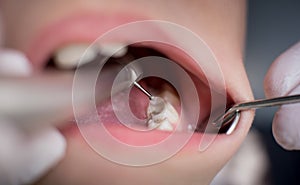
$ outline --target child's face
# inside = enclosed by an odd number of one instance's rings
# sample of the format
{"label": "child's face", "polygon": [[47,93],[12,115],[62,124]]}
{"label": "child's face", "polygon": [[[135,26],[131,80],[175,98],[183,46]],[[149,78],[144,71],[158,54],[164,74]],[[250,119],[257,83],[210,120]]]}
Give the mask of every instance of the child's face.
{"label": "child's face", "polygon": [[[87,22],[92,25],[94,20],[98,25],[103,21],[107,23],[110,18],[121,19],[125,14],[130,20],[153,19],[170,21],[186,27],[196,33],[205,40],[215,54],[222,69],[227,86],[227,93],[236,102],[246,101],[252,99],[251,92],[242,62],[244,35],[245,2],[240,0],[214,1],[199,0],[195,1],[126,1],[112,0],[108,1],[100,0],[53,0],[49,1],[31,0],[2,0],[0,4],[5,30],[5,46],[22,50],[26,53],[38,70],[47,60],[48,56],[38,51],[40,49],[49,54],[57,48],[50,48],[48,43],[37,43],[42,48],[36,49],[32,52],[32,47],[40,35],[52,25],[66,18],[77,19],[73,22]],[[169,184],[208,184],[220,169],[230,158],[243,140],[249,129],[253,116],[252,112],[244,112],[238,126],[231,136],[219,135],[209,149],[201,153],[197,151],[198,146],[197,133],[193,137],[186,147],[173,157],[166,161],[158,164],[146,167],[131,167],[119,165],[106,160],[93,151],[87,144],[76,127],[68,128],[62,131],[66,138],[68,143],[66,154],[61,162],[40,180],[41,184]],[[99,37],[88,33],[94,32],[87,26],[79,31],[74,30],[74,36],[68,42],[84,41],[89,42]],[[53,32],[54,37],[58,37],[63,40],[66,36]],[[64,44],[58,40],[56,44],[51,43],[56,47]],[[62,24],[61,29],[70,29]],[[53,42],[50,40],[44,39],[48,42]]]}

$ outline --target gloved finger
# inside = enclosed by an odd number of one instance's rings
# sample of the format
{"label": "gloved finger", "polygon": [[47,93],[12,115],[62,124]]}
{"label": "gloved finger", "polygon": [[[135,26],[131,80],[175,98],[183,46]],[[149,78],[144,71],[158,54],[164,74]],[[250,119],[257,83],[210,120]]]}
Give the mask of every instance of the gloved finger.
{"label": "gloved finger", "polygon": [[24,54],[18,51],[10,49],[0,49],[0,75],[7,76],[28,76],[32,71],[30,62],[28,60]]}
{"label": "gloved finger", "polygon": [[0,13],[0,75],[14,75],[18,76],[29,75],[31,72],[31,67],[30,63],[23,53],[20,52],[15,50],[9,49],[3,49],[2,45],[4,41],[4,25],[2,20],[1,11]]}
{"label": "gloved finger", "polygon": [[13,124],[6,121],[0,120],[0,184],[16,184],[16,185],[32,183],[44,174],[50,168],[57,164],[59,160],[63,157],[66,147],[66,143],[64,138],[55,128],[45,127],[35,131],[29,133],[17,127]]}
{"label": "gloved finger", "polygon": [[[29,132],[24,130],[17,125],[0,119],[0,184],[14,184],[19,185],[32,183],[40,177],[52,167],[57,164],[60,159],[64,156],[66,146],[66,142],[64,138],[56,128],[44,127]],[[31,65],[25,55],[18,51],[5,49],[0,49],[0,75],[5,76],[28,76],[31,72]]]}
{"label": "gloved finger", "polygon": [[[274,116],[272,130],[273,130],[273,134],[277,142],[284,148],[288,150],[299,150],[300,148],[300,104],[293,104],[291,105],[286,105],[281,107]],[[297,87],[297,88],[292,91],[289,95],[295,94],[296,93],[300,94],[300,86]]]}
{"label": "gloved finger", "polygon": [[[292,47],[276,59],[270,68],[265,78],[264,86],[265,90],[266,96],[270,98],[273,97],[289,95],[298,94],[300,93],[300,43],[298,43]],[[300,104],[295,104],[293,105],[286,105],[281,107],[277,112],[273,120],[273,134],[277,142],[284,148],[290,150],[296,149],[300,149]]]}

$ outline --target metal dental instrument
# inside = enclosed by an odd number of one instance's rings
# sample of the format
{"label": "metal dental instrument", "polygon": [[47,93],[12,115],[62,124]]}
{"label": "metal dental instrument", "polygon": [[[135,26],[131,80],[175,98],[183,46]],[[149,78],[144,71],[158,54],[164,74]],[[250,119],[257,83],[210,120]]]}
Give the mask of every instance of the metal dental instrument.
{"label": "metal dental instrument", "polygon": [[[285,96],[268,99],[255,100],[255,101],[248,102],[236,104],[229,109],[222,115],[216,119],[213,123],[213,125],[220,128],[225,126],[229,124],[229,123],[233,123],[237,116],[239,117],[240,112],[245,110],[254,109],[277,106],[288,104],[300,103],[300,94],[296,94],[298,95]],[[237,123],[231,124],[229,130],[234,130],[235,126],[236,128]]]}
{"label": "metal dental instrument", "polygon": [[138,65],[132,65],[128,67],[125,67],[125,72],[130,75],[131,81],[129,82],[133,84],[130,85],[134,85],[137,88],[147,96],[148,96],[149,99],[152,100],[154,96],[148,91],[144,88],[137,82],[140,78],[142,74],[141,70]]}
{"label": "metal dental instrument", "polygon": [[135,87],[136,87],[140,90],[147,96],[148,96],[148,97],[151,101],[153,99],[153,95],[152,95],[137,82],[135,80],[133,83]]}

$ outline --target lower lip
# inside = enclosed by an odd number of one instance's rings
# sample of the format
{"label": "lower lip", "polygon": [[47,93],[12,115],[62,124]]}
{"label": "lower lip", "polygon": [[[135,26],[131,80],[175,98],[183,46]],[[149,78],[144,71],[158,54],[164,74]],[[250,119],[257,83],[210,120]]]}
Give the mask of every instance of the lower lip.
{"label": "lower lip", "polygon": [[[109,100],[106,100],[98,106],[98,114],[101,116],[95,115],[89,115],[85,118],[79,120],[78,122],[67,125],[61,129],[62,133],[67,137],[72,138],[84,138],[89,145],[99,154],[101,155],[101,149],[98,149],[98,146],[103,144],[104,148],[105,148],[106,143],[112,143],[110,146],[112,150],[116,150],[116,148],[122,152],[120,145],[127,147],[125,145],[137,147],[146,147],[150,148],[155,145],[160,145],[164,142],[167,142],[168,147],[157,147],[156,150],[160,156],[160,153],[170,153],[170,157],[180,150],[191,151],[195,152],[199,150],[199,146],[201,139],[206,135],[200,132],[176,131],[169,132],[157,130],[145,131],[138,131],[127,127],[120,123],[114,114]],[[145,102],[148,101],[146,96],[136,89],[132,89],[131,93],[134,97],[133,100],[139,99],[139,102],[144,102],[141,104],[133,106],[139,111],[145,110],[146,106]],[[215,142],[219,142],[224,135],[217,135]],[[136,113],[137,116],[142,118],[142,111],[140,114]],[[100,114],[105,115],[103,119]],[[130,147],[128,147],[127,151],[130,151]]]}
{"label": "lower lip", "polygon": [[[129,129],[124,126],[117,126],[107,126],[106,129],[110,131],[113,139],[123,144],[132,146],[141,147],[150,147],[150,149],[152,145],[158,144],[171,135],[172,135],[172,132],[167,132],[156,130],[147,133],[143,132],[136,132]],[[176,152],[172,153],[173,155],[180,151],[183,152],[193,153],[197,153],[201,154],[202,152],[214,150],[216,147],[230,145],[231,141],[232,142],[231,138],[224,134],[218,134],[213,141],[205,151],[201,150],[199,152],[200,142],[204,135],[203,133],[197,133],[195,132],[191,135],[185,132],[179,133],[174,134],[170,145],[175,145],[178,143],[182,143],[182,138],[186,138],[186,135],[190,135],[188,140]],[[102,156],[101,151],[97,150],[97,146],[95,147],[94,143],[102,143],[98,140],[103,141],[104,137],[100,135],[96,132],[97,123],[92,126],[85,126],[84,132],[88,132],[92,137],[87,138],[82,134],[82,130],[80,130],[76,124],[70,124],[60,129],[60,130],[65,137],[69,140],[74,140],[71,138],[81,138],[85,140],[91,148],[95,150],[98,154]],[[169,152],[170,148],[165,146],[162,150],[155,150],[158,154],[160,153]],[[107,150],[115,150],[114,146],[112,146]],[[231,140],[229,143],[228,139]],[[130,150],[130,148],[127,149]]]}
{"label": "lower lip", "polygon": [[[98,107],[98,112],[106,115],[105,119],[100,121],[99,117],[97,114],[96,116],[99,120],[95,120],[95,116],[91,115],[84,120],[84,119],[77,122],[72,122],[71,124],[67,124],[61,128],[61,132],[67,137],[74,137],[78,138],[83,137],[91,147],[95,149],[96,148],[92,145],[96,143],[101,144],[102,141],[114,140],[120,143],[127,145],[139,147],[147,147],[153,145],[159,144],[169,138],[171,138],[170,144],[180,144],[182,149],[190,151],[198,151],[201,139],[207,134],[201,132],[177,131],[163,131],[157,130],[143,131],[135,130],[124,125],[120,123],[114,115],[111,110],[107,112],[100,110],[101,108]],[[221,134],[216,137],[214,142],[219,142],[227,136],[223,134]]]}

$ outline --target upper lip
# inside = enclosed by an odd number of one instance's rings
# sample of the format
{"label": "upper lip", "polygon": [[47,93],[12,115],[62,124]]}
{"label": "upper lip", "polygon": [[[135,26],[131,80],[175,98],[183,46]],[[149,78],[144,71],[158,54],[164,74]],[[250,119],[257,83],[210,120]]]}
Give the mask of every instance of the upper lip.
{"label": "upper lip", "polygon": [[134,16],[126,14],[114,15],[107,16],[107,15],[93,13],[85,14],[83,13],[79,15],[75,15],[64,18],[57,22],[51,24],[41,29],[33,40],[29,43],[26,51],[25,52],[29,59],[32,63],[34,65],[35,69],[43,67],[46,63],[48,58],[54,50],[61,46],[65,44],[77,42],[91,43],[92,42],[104,33],[120,25],[131,22],[146,19],[139,16]]}
{"label": "upper lip", "polygon": [[[29,43],[25,52],[35,69],[39,69],[45,66],[48,59],[54,50],[64,45],[78,42],[91,43],[107,32],[119,26],[127,23],[145,20],[150,20],[147,17],[138,15],[123,14],[109,15],[93,13],[83,13],[79,14],[68,16],[41,29],[33,39]],[[164,53],[170,58],[176,58],[176,62],[182,65],[197,76],[204,77],[206,75],[202,73],[192,60],[176,50],[176,52],[172,52],[172,49],[168,48],[162,48],[161,45],[156,45],[154,41],[146,44]],[[130,40],[138,40],[137,35],[130,33],[124,33],[118,38],[113,38],[112,42],[130,42]],[[155,37],[159,38],[160,37],[169,37],[163,40],[172,39],[157,27],[155,27]],[[144,32],[148,30],[143,30]],[[142,35],[141,39],[143,39]]]}

